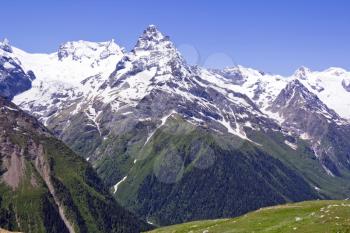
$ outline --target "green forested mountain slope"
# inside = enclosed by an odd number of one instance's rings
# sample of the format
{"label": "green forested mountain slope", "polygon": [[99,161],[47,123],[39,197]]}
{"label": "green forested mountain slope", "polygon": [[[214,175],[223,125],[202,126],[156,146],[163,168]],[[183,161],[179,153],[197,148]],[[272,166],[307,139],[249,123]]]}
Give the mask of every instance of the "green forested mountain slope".
{"label": "green forested mountain slope", "polygon": [[83,159],[75,154],[60,141],[54,138],[47,129],[40,124],[37,120],[20,110],[14,105],[0,98],[0,150],[1,174],[0,193],[0,227],[10,230],[36,233],[93,232],[138,232],[147,228],[147,224],[141,222],[134,216],[119,206],[102,183],[90,165]]}

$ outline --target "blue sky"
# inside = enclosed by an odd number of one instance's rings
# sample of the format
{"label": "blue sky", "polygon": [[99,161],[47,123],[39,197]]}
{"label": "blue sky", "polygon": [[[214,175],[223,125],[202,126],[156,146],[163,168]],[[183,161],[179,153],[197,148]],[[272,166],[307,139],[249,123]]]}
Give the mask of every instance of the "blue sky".
{"label": "blue sky", "polygon": [[[62,42],[81,39],[95,41],[103,41],[115,38],[116,42],[129,50],[133,47],[138,37],[147,25],[154,24],[164,33],[170,36],[174,43],[181,48],[189,61],[202,65],[218,67],[234,64],[238,64],[259,69],[267,72],[278,73],[287,75],[293,73],[295,69],[303,65],[315,70],[321,70],[331,66],[339,66],[350,70],[350,2],[345,0],[240,0],[223,1],[190,0],[162,1],[158,0],[144,1],[127,0],[121,1],[113,0],[66,0],[54,1],[33,0],[29,1],[17,0],[6,0],[1,3],[1,15],[2,21],[0,33],[0,38],[7,37],[13,45],[31,52],[54,52]],[[197,50],[200,58],[196,58]]]}

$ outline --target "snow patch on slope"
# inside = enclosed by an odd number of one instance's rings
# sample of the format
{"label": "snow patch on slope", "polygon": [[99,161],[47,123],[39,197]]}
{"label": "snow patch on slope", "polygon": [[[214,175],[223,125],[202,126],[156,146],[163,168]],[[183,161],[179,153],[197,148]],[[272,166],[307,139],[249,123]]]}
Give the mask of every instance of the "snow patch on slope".
{"label": "snow patch on slope", "polygon": [[298,148],[298,146],[297,145],[286,140],[285,139],[284,143],[294,150],[297,150]]}
{"label": "snow patch on slope", "polygon": [[113,186],[114,188],[114,192],[112,193],[116,193],[118,189],[118,188],[122,182],[123,183],[127,178],[127,176],[126,176],[121,179],[123,180],[121,180]]}
{"label": "snow patch on slope", "polygon": [[161,118],[161,123],[158,127],[157,125],[157,128],[150,133],[149,134],[144,144],[144,146],[148,143],[157,130],[163,126],[163,124],[164,126],[166,122],[169,117],[176,113],[176,111],[170,111],[172,112],[167,115]]}

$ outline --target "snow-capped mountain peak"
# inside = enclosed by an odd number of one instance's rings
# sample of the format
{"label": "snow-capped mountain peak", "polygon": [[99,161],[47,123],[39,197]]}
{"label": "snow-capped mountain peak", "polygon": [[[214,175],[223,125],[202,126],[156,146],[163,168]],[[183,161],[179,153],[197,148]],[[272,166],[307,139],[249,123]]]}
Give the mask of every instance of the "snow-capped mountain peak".
{"label": "snow-capped mountain peak", "polygon": [[149,25],[143,32],[143,33],[139,38],[135,47],[135,50],[147,50],[152,49],[158,44],[169,41],[169,37],[165,36],[159,31],[155,25]]}
{"label": "snow-capped mountain peak", "polygon": [[148,26],[144,31],[142,37],[143,37],[149,40],[151,39],[154,40],[159,40],[157,41],[164,39],[165,37],[157,28],[155,25],[152,24]]}
{"label": "snow-capped mountain peak", "polygon": [[[163,84],[176,76],[179,77],[179,80],[188,75],[189,68],[186,62],[168,36],[164,36],[154,25],[149,25],[144,31],[137,41],[136,45],[132,51],[124,56],[117,65],[116,69],[110,77],[110,86],[115,87],[124,83],[128,79],[131,81],[135,81],[136,77],[140,76],[141,77],[147,73],[148,79],[141,79],[140,85],[145,86],[149,86],[152,78],[152,84],[159,83]],[[128,84],[132,87],[131,83]]]}
{"label": "snow-capped mountain peak", "polygon": [[139,38],[132,52],[137,56],[145,57],[146,56],[163,55],[164,58],[170,58],[175,57],[173,56],[179,57],[180,55],[175,46],[172,42],[168,36],[166,36],[158,30],[156,26],[152,25],[149,25],[143,32]]}
{"label": "snow-capped mountain peak", "polygon": [[309,68],[303,66],[299,68],[295,71],[295,72],[293,76],[294,76],[300,79],[307,79],[308,75],[312,72]]}

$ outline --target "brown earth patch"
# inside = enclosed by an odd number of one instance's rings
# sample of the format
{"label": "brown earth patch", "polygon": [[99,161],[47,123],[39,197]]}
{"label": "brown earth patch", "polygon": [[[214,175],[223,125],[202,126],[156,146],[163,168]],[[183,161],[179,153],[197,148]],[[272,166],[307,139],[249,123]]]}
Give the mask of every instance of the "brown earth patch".
{"label": "brown earth patch", "polygon": [[2,175],[2,180],[14,190],[16,190],[18,187],[24,175],[25,171],[25,163],[23,153],[23,151],[16,147],[15,147],[10,155],[5,157],[3,160],[3,169],[7,171]]}

